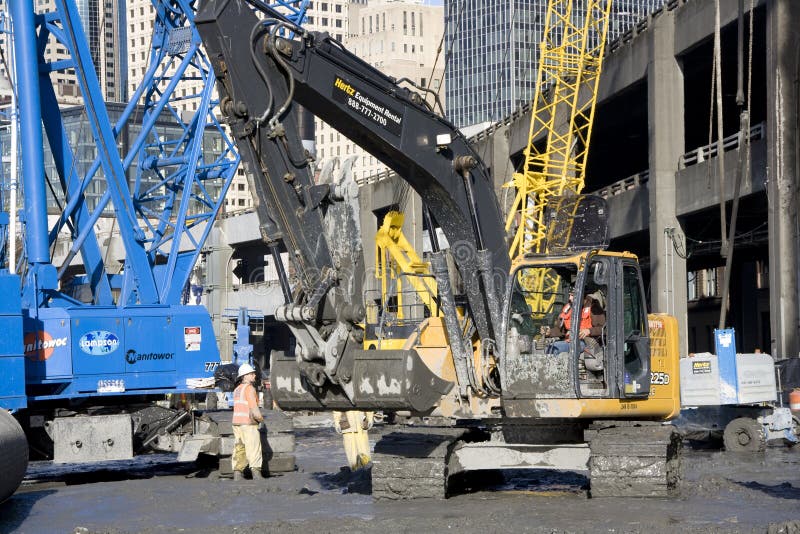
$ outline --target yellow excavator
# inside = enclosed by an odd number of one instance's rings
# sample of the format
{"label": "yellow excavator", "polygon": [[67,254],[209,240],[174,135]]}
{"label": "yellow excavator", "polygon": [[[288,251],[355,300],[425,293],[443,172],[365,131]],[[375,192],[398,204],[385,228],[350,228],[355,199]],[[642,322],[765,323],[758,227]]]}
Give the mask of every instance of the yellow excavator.
{"label": "yellow excavator", "polygon": [[[577,3],[571,0],[551,0],[546,15],[531,119],[523,166],[504,187],[514,189],[515,196],[506,218],[506,229],[512,236],[509,251],[512,261],[532,253],[545,254],[546,243],[569,237],[548,235],[549,222],[544,218],[552,200],[581,194],[585,181],[585,165],[589,147],[611,2],[591,0]],[[419,322],[407,317],[409,310],[402,300],[415,297],[422,300],[431,314],[435,316],[436,285],[430,275],[428,264],[419,258],[402,233],[403,213],[390,210],[376,236],[376,277],[380,282],[380,297],[376,311],[365,335],[365,348],[401,349],[412,336]],[[559,293],[564,282],[553,269],[529,267],[518,274],[517,281],[524,292],[530,315],[541,321],[547,319],[556,302],[564,295]],[[427,339],[440,349],[418,344],[415,350],[436,353],[448,345],[445,337],[428,334]],[[580,374],[585,381],[590,374],[596,379],[599,363],[590,364],[594,372],[586,370],[583,359]],[[434,328],[437,333],[444,332],[440,321],[429,321],[425,329]],[[577,257],[571,281],[573,286],[582,257]],[[415,293],[405,295],[403,285],[407,278]],[[576,16],[577,7],[585,8],[583,17]],[[560,232],[570,232],[569,225],[560,225]],[[549,329],[549,324],[538,324],[541,330]],[[674,369],[667,373],[674,377]]]}
{"label": "yellow excavator", "polygon": [[[680,480],[679,437],[665,422],[679,411],[677,327],[673,317],[647,314],[644,286],[638,262],[633,254],[608,252],[608,208],[602,198],[577,195],[574,187],[549,197],[539,218],[542,247],[515,253],[487,168],[460,132],[426,105],[423,98],[355,57],[327,35],[304,31],[267,6],[242,0],[206,0],[195,21],[217,76],[222,110],[233,133],[257,200],[256,210],[265,240],[281,240],[289,251],[297,282],[292,297],[274,315],[292,331],[297,343],[291,352],[271,354],[272,396],[284,410],[384,411],[417,416],[437,426],[398,429],[379,440],[373,453],[372,486],[375,498],[445,497],[449,478],[460,471],[506,467],[530,467],[589,471],[592,495],[667,495]],[[357,220],[347,188],[314,183],[298,132],[297,104],[321,118],[389,166],[418,193],[445,234],[450,248],[430,254],[430,272],[435,282],[437,315],[426,317],[405,337],[401,348],[370,350],[362,287],[364,271]],[[547,335],[572,294],[578,304],[588,295],[602,295],[602,308],[590,312],[604,319],[590,341],[574,319],[566,345]],[[515,220],[530,228],[529,209],[518,208]],[[571,2],[563,1],[559,18],[573,20]],[[537,97],[547,102],[560,92],[554,86]],[[568,152],[582,150],[580,137],[567,144]],[[515,242],[526,246],[533,239],[523,232]],[[534,192],[523,198],[536,204]],[[553,135],[568,135],[557,127]]]}

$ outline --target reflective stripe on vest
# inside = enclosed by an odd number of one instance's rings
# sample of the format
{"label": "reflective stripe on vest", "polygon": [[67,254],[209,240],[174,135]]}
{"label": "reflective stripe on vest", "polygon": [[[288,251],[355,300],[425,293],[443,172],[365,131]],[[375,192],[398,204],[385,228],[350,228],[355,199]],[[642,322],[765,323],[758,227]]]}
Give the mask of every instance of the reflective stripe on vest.
{"label": "reflective stripe on vest", "polygon": [[[566,305],[559,316],[563,322],[564,330],[566,331],[565,340],[570,341],[570,335],[572,312],[572,307],[568,308],[569,305]],[[584,307],[581,311],[581,316],[579,330],[589,329],[590,330],[592,326],[591,315],[591,307]]]}
{"label": "reflective stripe on vest", "polygon": [[591,316],[591,308],[592,307],[588,306],[583,308],[581,313],[580,328],[581,330],[586,329],[591,329],[592,325]]}
{"label": "reflective stripe on vest", "polygon": [[252,419],[250,413],[250,408],[246,396],[246,387],[253,387],[249,384],[242,383],[234,390],[233,397],[233,412],[232,425],[248,425],[256,423]]}

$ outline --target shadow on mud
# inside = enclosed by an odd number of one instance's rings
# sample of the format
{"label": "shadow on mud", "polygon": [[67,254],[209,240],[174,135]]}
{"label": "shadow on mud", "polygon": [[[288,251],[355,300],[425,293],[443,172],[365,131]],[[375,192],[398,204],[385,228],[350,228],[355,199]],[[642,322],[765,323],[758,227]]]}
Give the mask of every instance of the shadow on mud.
{"label": "shadow on mud", "polygon": [[800,500],[800,489],[787,482],[772,486],[767,485],[752,481],[750,482],[739,482],[738,484],[749,489],[760,491],[772,497],[785,499]]}
{"label": "shadow on mud", "polygon": [[471,471],[452,476],[448,482],[448,494],[452,495],[462,493],[516,491],[521,491],[544,494],[577,494],[584,495],[589,489],[589,480],[587,476],[576,472],[533,469],[508,469],[504,470]]}
{"label": "shadow on mud", "polygon": [[57,484],[69,486],[102,482],[114,482],[128,480],[146,479],[163,476],[190,476],[200,478],[205,478],[213,467],[203,462],[191,463],[193,462],[179,463],[173,458],[166,455],[156,456],[140,456],[132,460],[125,460],[102,462],[91,464],[54,464],[50,462],[32,463],[29,467],[25,479],[29,486],[34,487],[39,484]]}
{"label": "shadow on mud", "polygon": [[330,473],[318,472],[312,474],[313,478],[326,490],[338,490],[344,494],[355,494],[370,495],[372,491],[371,472],[371,467],[360,469],[352,472],[348,467],[342,467],[339,472],[334,474]]}
{"label": "shadow on mud", "polygon": [[32,509],[37,501],[57,492],[53,488],[46,490],[24,492],[18,492],[13,495],[6,501],[0,504],[0,532],[12,532],[21,526],[28,517]]}

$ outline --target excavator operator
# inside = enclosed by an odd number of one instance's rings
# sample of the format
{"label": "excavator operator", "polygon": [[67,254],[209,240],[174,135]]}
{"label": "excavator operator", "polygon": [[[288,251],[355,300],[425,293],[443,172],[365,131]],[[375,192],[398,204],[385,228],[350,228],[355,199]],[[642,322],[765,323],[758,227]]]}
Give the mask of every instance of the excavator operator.
{"label": "excavator operator", "polygon": [[594,372],[599,372],[603,370],[604,364],[603,350],[604,344],[604,333],[606,322],[605,299],[603,292],[599,289],[587,295],[584,299],[584,310],[588,310],[591,326],[586,330],[581,327],[580,336],[582,342],[581,353],[581,357],[587,370]]}
{"label": "excavator operator", "polygon": [[[598,290],[592,293],[585,295],[580,313],[579,336],[582,352],[587,347],[586,339],[590,338],[589,342],[593,347],[602,343],[602,333],[606,322],[605,301],[602,291]],[[548,348],[548,353],[555,354],[569,351],[570,333],[573,315],[574,288],[569,294],[568,301],[563,307],[557,318],[553,327],[543,327],[543,335],[550,337],[557,337],[561,339],[552,343]]]}
{"label": "excavator operator", "polygon": [[[568,300],[557,317],[555,323],[552,327],[542,327],[542,333],[548,337],[556,337],[560,339],[551,344],[546,351],[550,354],[556,354],[569,351],[570,332],[572,323],[574,304],[574,289],[570,289]],[[591,329],[591,325],[590,308],[585,306],[581,309],[580,326],[581,338],[586,329]]]}

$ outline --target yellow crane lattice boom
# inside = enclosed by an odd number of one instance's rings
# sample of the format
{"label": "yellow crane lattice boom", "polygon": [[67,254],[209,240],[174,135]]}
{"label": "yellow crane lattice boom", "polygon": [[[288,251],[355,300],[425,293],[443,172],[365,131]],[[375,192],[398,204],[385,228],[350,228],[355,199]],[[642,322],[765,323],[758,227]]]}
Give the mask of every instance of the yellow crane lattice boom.
{"label": "yellow crane lattice boom", "polygon": [[[506,221],[506,230],[514,233],[509,253],[512,258],[532,252],[543,252],[546,233],[545,208],[554,196],[580,193],[584,185],[584,172],[591,133],[612,0],[551,0],[548,5],[537,76],[528,144],[524,152],[524,167],[505,187],[515,187],[516,195]],[[534,143],[545,136],[544,149],[538,149]]]}

